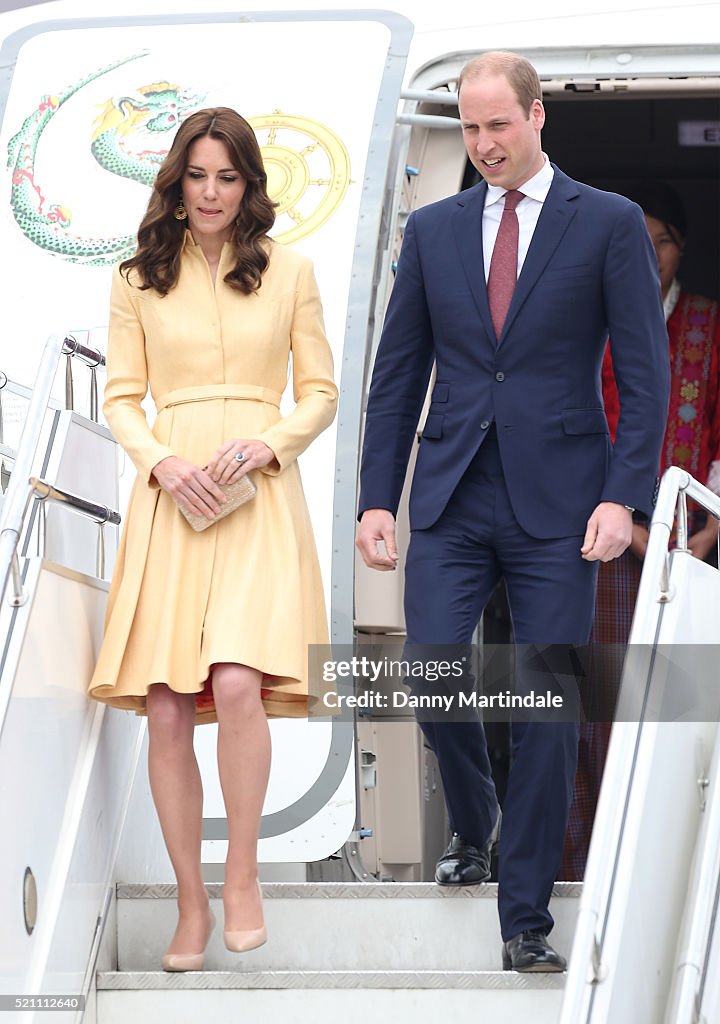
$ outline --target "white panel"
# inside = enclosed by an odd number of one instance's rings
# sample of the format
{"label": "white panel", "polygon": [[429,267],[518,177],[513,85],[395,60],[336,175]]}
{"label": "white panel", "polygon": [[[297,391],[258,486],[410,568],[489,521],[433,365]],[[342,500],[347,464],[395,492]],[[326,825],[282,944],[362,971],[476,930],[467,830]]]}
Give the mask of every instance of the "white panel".
{"label": "white panel", "polygon": [[[354,825],[355,813],[355,763],[353,746],[339,785],[326,804],[295,827],[289,828],[278,835],[261,839],[258,848],[258,860],[264,863],[307,862],[319,860],[338,850],[347,839]],[[273,754],[270,781],[263,814],[275,814],[303,798],[317,780],[325,764],[330,741],[330,727],[325,722],[276,720],[270,723]],[[204,803],[204,818],[225,818],[216,766],[216,726],[205,726],[195,732],[195,749],[203,769]],[[226,860],[227,840],[204,840],[202,846],[203,862],[220,864]]]}
{"label": "white panel", "polygon": [[[138,724],[134,716],[113,711],[86,699],[86,691],[102,632],[107,585],[32,559],[26,587],[32,598],[16,615],[12,644],[4,669],[5,684],[14,676],[14,688],[0,740],[0,814],[4,822],[12,824],[12,842],[0,843],[0,965],[0,989],[5,992],[81,992],[96,925],[108,887],[126,795],[134,769]],[[22,883],[27,866],[32,870],[38,888],[38,921],[32,936],[26,933],[22,912]]]}
{"label": "white panel", "polygon": [[[137,166],[144,151],[166,152],[177,125],[177,102],[187,112],[209,105],[228,105],[240,110],[254,125],[268,166],[270,191],[283,201],[273,235],[313,257],[323,301],[328,332],[339,373],[343,363],[343,343],[359,213],[377,100],[387,63],[390,30],[378,20],[246,21],[234,18],[222,23],[135,25],[41,32],[24,42],[15,67],[0,137],[0,148],[16,139],[15,179],[10,208],[0,223],[0,244],[13,255],[5,285],[17,300],[0,308],[0,331],[38,341],[9,351],[6,372],[21,380],[31,380],[39,341],[56,328],[84,331],[82,342],[104,344],[111,263],[123,254],[111,239],[134,233],[150,195],[147,186],[116,173],[112,164],[100,165],[90,145],[104,131],[112,146],[122,144]],[[330,741],[330,725],[294,723],[274,729],[276,765],[292,762],[292,771],[274,770],[267,807],[282,809],[312,787]],[[319,551],[329,610],[332,548],[335,427],[331,428],[301,457],[301,469]],[[322,849],[305,837],[304,825],[292,841],[320,857],[334,851],[346,840],[354,819],[354,787],[347,771],[326,820],[313,820],[313,828],[325,837]],[[168,96],[149,115],[135,112],[132,132],[117,131],[112,119],[130,113],[131,98],[159,82]],[[215,779],[215,755],[208,737],[199,739],[207,795],[205,816],[216,819],[224,814]],[[287,844],[282,853],[270,838],[263,842],[263,860],[287,860]],[[290,155],[291,185],[283,185],[282,154]],[[345,87],[352,81],[364,83],[362,89]],[[51,522],[51,540],[56,545],[55,524]]]}
{"label": "white panel", "polygon": [[[45,474],[46,481],[62,489],[114,510],[119,511],[119,492],[117,476],[117,446],[107,428],[96,425],[71,412],[62,412],[54,445]],[[47,503],[47,519],[45,556],[50,560],[91,576],[97,574],[97,553],[99,525],[89,518],[59,504]],[[118,528],[107,524],[103,525],[105,552],[105,579],[110,578],[118,543]]]}

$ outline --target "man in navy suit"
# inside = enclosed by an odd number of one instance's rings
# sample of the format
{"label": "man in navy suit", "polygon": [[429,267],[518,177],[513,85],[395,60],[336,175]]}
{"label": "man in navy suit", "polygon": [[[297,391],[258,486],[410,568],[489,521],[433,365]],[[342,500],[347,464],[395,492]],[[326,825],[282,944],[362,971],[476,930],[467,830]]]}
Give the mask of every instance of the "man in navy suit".
{"label": "man in navy suit", "polygon": [[[397,561],[394,519],[433,364],[436,376],[417,459],[410,500],[411,539],[406,560],[405,607],[408,644],[467,644],[500,577],[505,577],[517,645],[584,645],[590,636],[598,561],[618,557],[630,543],[633,509],[651,514],[668,400],[668,347],[655,259],[640,208],[626,199],[573,181],[548,161],[540,146],[545,114],[538,76],[529,61],[510,53],[488,53],[467,64],[459,80],[459,113],[468,156],[485,181],[467,191],[414,212],[409,219],[370,389],[362,464],[358,547],[369,567],[392,571]],[[499,855],[499,908],[505,969],[563,971],[565,962],[546,941],[554,922],[547,907],[561,857],[577,757],[577,723],[517,721],[512,725],[513,761],[505,801]],[[420,722],[439,761],[453,837],[435,872],[439,884],[472,884],[488,880],[491,845],[500,816],[481,722]],[[622,407],[615,444],[610,443],[600,390],[600,368],[608,333]]]}

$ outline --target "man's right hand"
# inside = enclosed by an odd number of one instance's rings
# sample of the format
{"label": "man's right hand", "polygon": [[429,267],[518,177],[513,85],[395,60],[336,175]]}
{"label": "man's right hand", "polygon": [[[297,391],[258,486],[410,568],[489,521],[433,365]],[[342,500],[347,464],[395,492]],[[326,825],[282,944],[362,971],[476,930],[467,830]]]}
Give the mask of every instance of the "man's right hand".
{"label": "man's right hand", "polygon": [[[368,509],[363,513],[355,543],[366,565],[371,568],[382,571],[390,571],[395,569],[398,559],[395,534],[395,520],[391,512],[385,509]],[[379,541],[384,542],[386,554],[381,553],[378,546]]]}
{"label": "man's right hand", "polygon": [[177,504],[196,514],[203,515],[212,520],[219,514],[221,506],[227,500],[222,491],[205,470],[186,460],[175,456],[169,456],[157,463],[151,472],[160,487],[171,495]]}

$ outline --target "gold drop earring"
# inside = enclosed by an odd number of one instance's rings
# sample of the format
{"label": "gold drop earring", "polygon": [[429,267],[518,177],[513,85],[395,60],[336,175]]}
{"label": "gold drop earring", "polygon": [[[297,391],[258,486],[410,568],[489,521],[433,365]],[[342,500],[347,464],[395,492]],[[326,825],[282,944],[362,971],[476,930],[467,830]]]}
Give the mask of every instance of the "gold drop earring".
{"label": "gold drop earring", "polygon": [[184,205],[182,197],[179,202],[174,211],[174,215],[175,219],[179,221],[183,221],[187,219],[188,215]]}

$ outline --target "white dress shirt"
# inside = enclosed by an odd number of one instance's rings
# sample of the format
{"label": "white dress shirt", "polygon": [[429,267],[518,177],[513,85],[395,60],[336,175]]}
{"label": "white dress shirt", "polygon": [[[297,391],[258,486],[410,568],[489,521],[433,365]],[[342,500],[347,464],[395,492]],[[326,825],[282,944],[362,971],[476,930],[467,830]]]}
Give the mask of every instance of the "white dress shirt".
{"label": "white dress shirt", "polygon": [[[518,264],[517,273],[519,277],[543,205],[552,183],[554,171],[547,157],[544,153],[544,165],[536,174],[517,189],[526,197],[515,207],[519,225],[518,254]],[[492,254],[504,208],[504,198],[507,190],[498,186],[488,185],[482,221],[484,265],[485,279],[488,279]]]}

